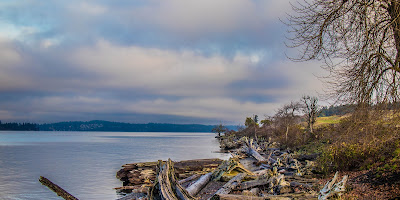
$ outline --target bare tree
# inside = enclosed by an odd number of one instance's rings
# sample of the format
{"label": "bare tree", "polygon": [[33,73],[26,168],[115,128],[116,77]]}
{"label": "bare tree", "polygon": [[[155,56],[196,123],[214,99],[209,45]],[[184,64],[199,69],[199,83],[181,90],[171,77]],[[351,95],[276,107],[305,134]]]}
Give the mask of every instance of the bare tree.
{"label": "bare tree", "polygon": [[304,61],[316,59],[325,61],[326,67],[331,73],[327,81],[337,99],[348,103],[369,104],[387,102],[395,102],[399,100],[400,50],[400,0],[303,0],[292,6],[294,14],[288,16],[287,25],[289,25],[289,47],[301,49],[300,55],[291,59],[299,61]]}
{"label": "bare tree", "polygon": [[318,104],[318,99],[317,97],[303,96],[301,99],[303,105],[302,109],[305,114],[308,130],[309,128],[310,133],[313,133],[313,125],[314,125],[316,121],[316,117],[318,116],[320,110]]}
{"label": "bare tree", "polygon": [[285,126],[286,130],[285,135],[285,140],[287,143],[288,139],[288,135],[290,126],[292,126],[300,116],[297,115],[300,108],[301,108],[301,104],[297,102],[291,102],[291,103],[284,105],[282,108],[278,109],[277,114],[276,112],[275,117],[276,121],[281,122],[282,125]]}

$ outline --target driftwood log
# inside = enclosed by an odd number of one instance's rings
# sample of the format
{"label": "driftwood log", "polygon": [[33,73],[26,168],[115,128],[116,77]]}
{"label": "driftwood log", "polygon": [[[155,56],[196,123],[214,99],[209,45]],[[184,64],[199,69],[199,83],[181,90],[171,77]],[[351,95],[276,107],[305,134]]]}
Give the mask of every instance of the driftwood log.
{"label": "driftwood log", "polygon": [[122,197],[117,199],[118,200],[135,200],[146,197],[148,195],[145,193],[133,193],[135,192],[128,194]]}
{"label": "driftwood log", "polygon": [[55,184],[46,178],[42,176],[40,176],[39,181],[42,185],[44,185],[50,189],[54,192],[59,196],[65,199],[66,200],[78,200],[77,198],[72,195],[56,184]]}
{"label": "driftwood log", "polygon": [[343,179],[340,181],[336,183],[338,176],[338,172],[336,172],[332,180],[327,182],[323,189],[320,190],[318,197],[319,200],[325,200],[332,196],[336,195],[340,196],[345,190],[345,185],[347,181],[348,177],[347,175],[343,176]]}
{"label": "driftwood log", "polygon": [[212,176],[214,181],[218,181],[222,179],[221,178],[225,177],[225,180],[228,179],[232,178],[238,174],[239,173],[245,173],[246,175],[255,177],[255,174],[249,170],[244,167],[237,158],[231,158],[228,160],[223,162],[217,169],[213,171],[213,175]]}
{"label": "driftwood log", "polygon": [[[117,172],[116,177],[122,181],[124,186],[133,186],[146,184],[150,187],[156,178],[156,169],[159,162],[142,162],[140,163],[136,163],[126,164],[122,166],[122,169]],[[196,160],[190,160],[175,162],[174,167],[176,176],[180,179],[184,179],[191,176],[195,174],[205,174],[212,171],[218,167],[223,161],[219,159],[198,159]],[[162,162],[165,163],[165,161]]]}
{"label": "driftwood log", "polygon": [[270,198],[261,197],[249,196],[245,195],[241,195],[225,194],[216,194],[216,197],[215,195],[214,199],[227,200],[265,200]]}
{"label": "driftwood log", "polygon": [[259,162],[265,162],[268,160],[262,156],[257,152],[256,147],[255,149],[256,144],[252,144],[255,142],[252,139],[248,140],[247,138],[245,139],[246,147],[244,147],[248,149],[246,149],[247,154],[252,156],[253,157]]}
{"label": "driftwood log", "polygon": [[174,170],[172,161],[169,159],[164,165],[162,161],[159,161],[157,177],[155,181],[155,184],[150,188],[149,195],[149,199],[153,199],[176,200],[195,200],[177,181]]}
{"label": "driftwood log", "polygon": [[240,184],[236,189],[239,190],[245,190],[247,189],[256,187],[266,185],[270,183],[271,181],[271,179],[261,179],[257,180],[247,181]]}
{"label": "driftwood log", "polygon": [[202,176],[199,174],[195,174],[185,179],[179,180],[178,183],[182,185],[183,184],[194,180]]}
{"label": "driftwood log", "polygon": [[204,175],[196,182],[187,188],[187,191],[193,196],[194,196],[200,192],[208,183],[210,180],[218,181],[223,177],[229,177],[233,174],[237,175],[238,173],[242,173],[244,174],[242,178],[247,175],[254,176],[254,174],[250,171],[245,168],[236,158],[231,158],[227,161],[224,161],[220,166],[211,173],[208,173]]}
{"label": "driftwood log", "polygon": [[242,180],[246,175],[245,173],[240,173],[237,175],[229,181],[213,195],[214,196],[209,199],[218,199],[218,195],[223,194],[228,194],[236,187],[240,184]]}
{"label": "driftwood log", "polygon": [[187,188],[186,189],[190,195],[195,196],[206,186],[211,179],[212,178],[212,174],[211,172],[202,176],[194,183]]}

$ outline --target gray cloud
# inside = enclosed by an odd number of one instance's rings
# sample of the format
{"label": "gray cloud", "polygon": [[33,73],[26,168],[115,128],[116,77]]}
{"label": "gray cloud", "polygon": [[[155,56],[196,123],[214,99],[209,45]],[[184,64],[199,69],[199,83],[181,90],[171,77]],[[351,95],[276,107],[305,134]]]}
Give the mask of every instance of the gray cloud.
{"label": "gray cloud", "polygon": [[293,63],[285,59],[283,40],[284,28],[277,18],[282,18],[289,5],[286,1],[231,0],[213,1],[209,0],[199,1],[167,0],[163,1],[147,0],[131,1],[54,1],[40,2],[36,1],[0,4],[0,18],[4,19],[0,24],[0,61],[0,119],[41,122],[63,120],[82,120],[101,119],[131,122],[218,123],[224,121],[235,124],[243,121],[244,117],[254,114],[272,114],[276,107],[290,100],[299,98],[303,93],[313,93],[317,90],[321,90],[321,85],[312,73],[320,73],[318,63]]}

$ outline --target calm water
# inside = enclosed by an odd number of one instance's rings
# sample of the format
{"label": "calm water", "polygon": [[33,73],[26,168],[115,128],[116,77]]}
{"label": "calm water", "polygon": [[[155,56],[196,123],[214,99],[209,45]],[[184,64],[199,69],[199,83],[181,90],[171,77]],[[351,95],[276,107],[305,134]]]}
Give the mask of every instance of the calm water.
{"label": "calm water", "polygon": [[163,160],[170,158],[175,161],[202,158],[217,158],[226,159],[229,155],[212,152],[219,150],[217,141],[212,133],[143,133],[109,132],[16,132],[0,131],[0,199],[8,200],[21,199],[62,199],[46,187],[41,185],[38,181],[39,176],[43,176],[49,179],[80,199],[115,199],[119,197],[113,188],[122,186],[122,182],[114,177],[123,164],[137,162]]}

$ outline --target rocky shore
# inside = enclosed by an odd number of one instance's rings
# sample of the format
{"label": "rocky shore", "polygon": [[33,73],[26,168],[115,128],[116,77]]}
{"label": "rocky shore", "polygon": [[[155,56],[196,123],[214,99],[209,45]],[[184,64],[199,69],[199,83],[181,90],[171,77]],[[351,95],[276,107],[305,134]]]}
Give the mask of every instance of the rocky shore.
{"label": "rocky shore", "polygon": [[115,189],[128,194],[120,200],[133,199],[247,199],[273,199],[277,200],[290,199],[326,199],[332,196],[340,196],[345,190],[347,176],[339,177],[337,173],[332,180],[326,180],[326,184],[322,182],[314,172],[315,165],[314,160],[317,155],[299,155],[288,150],[280,149],[278,144],[270,141],[257,141],[245,137],[232,140],[220,139],[221,148],[230,152],[232,156],[229,160],[209,159],[182,161],[178,162],[165,161],[125,164],[117,174],[117,178],[123,182],[123,186]]}

